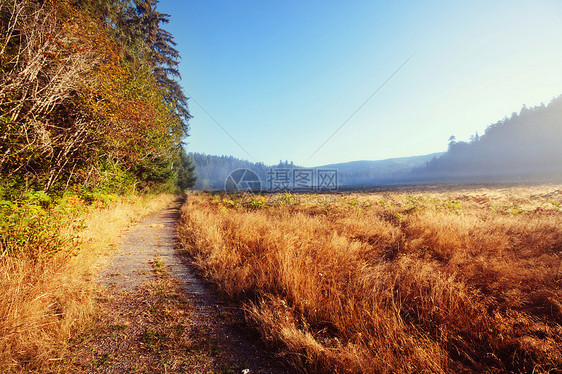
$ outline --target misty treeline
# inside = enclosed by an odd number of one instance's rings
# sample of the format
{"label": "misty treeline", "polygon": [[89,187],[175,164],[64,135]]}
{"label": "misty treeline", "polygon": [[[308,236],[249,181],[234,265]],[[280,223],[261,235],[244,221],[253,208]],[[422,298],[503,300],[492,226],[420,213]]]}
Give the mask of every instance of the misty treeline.
{"label": "misty treeline", "polygon": [[136,190],[172,190],[193,185],[193,168],[182,146],[182,139],[187,135],[189,115],[186,98],[179,84],[178,62],[180,57],[171,34],[162,27],[170,17],[155,10],[158,0],[1,0],[0,5],[0,158],[1,192],[6,193],[30,189],[56,193],[67,190],[101,190],[114,193]]}
{"label": "misty treeline", "polygon": [[[359,161],[321,166],[314,168],[320,170],[337,170],[337,182],[340,188],[346,189],[367,187],[375,185],[382,185],[395,183],[409,175],[414,168],[422,166],[434,157],[443,153],[373,161]],[[195,188],[202,190],[212,190],[223,189],[228,175],[238,169],[248,169],[253,171],[259,176],[263,188],[268,188],[271,174],[274,170],[303,169],[303,167],[288,161],[281,161],[275,165],[267,165],[260,162],[256,163],[229,156],[217,156],[200,153],[190,153],[189,155],[195,164],[196,172],[196,179]]]}
{"label": "misty treeline", "polygon": [[562,95],[551,101],[547,106],[543,105],[531,108],[524,107],[519,113],[514,113],[509,117],[489,126],[481,137],[476,133],[468,142],[457,141],[453,135],[450,139],[448,150],[445,154],[430,161],[424,166],[414,170],[406,180],[413,182],[515,182],[523,181],[532,182],[562,181]]}
{"label": "misty treeline", "polygon": [[269,178],[268,174],[272,168],[277,168],[290,169],[299,167],[292,162],[286,161],[281,161],[276,165],[270,166],[260,162],[252,162],[236,158],[232,156],[219,156],[209,155],[202,153],[190,153],[189,156],[194,163],[196,179],[195,186],[196,189],[211,190],[223,189],[227,178],[232,172],[238,169],[249,169],[256,173],[265,187]]}

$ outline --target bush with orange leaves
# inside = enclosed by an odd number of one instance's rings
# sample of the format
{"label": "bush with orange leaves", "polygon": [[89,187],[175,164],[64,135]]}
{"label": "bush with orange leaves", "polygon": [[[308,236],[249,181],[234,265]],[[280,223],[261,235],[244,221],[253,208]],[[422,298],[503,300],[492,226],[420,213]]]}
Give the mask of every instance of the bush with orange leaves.
{"label": "bush with orange leaves", "polygon": [[315,195],[274,194],[261,196],[198,193],[190,195],[182,209],[182,217],[178,230],[183,246],[193,257],[206,276],[215,281],[227,297],[244,305],[248,321],[268,343],[296,368],[310,372],[343,373],[369,373],[548,372],[562,368],[562,292],[560,287],[562,236],[561,190],[551,186],[521,188],[456,190],[439,192]]}

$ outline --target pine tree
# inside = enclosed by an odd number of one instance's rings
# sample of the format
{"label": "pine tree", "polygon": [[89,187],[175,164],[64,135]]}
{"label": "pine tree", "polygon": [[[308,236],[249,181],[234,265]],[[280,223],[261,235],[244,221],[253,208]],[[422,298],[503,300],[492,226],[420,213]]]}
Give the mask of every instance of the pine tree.
{"label": "pine tree", "polygon": [[135,21],[139,26],[145,42],[150,50],[150,54],[149,59],[154,66],[154,72],[158,85],[164,89],[166,93],[166,100],[171,104],[182,121],[183,130],[186,136],[188,128],[187,122],[191,117],[188,110],[187,98],[184,93],[178,81],[181,77],[178,69],[180,57],[179,53],[176,48],[176,44],[171,33],[162,28],[161,24],[168,24],[170,15],[158,12],[156,8],[159,0],[134,0],[136,8]]}
{"label": "pine tree", "polygon": [[196,178],[195,177],[195,166],[190,156],[189,157],[183,148],[180,153],[179,169],[177,173],[178,178],[177,185],[182,191],[192,187],[195,185]]}

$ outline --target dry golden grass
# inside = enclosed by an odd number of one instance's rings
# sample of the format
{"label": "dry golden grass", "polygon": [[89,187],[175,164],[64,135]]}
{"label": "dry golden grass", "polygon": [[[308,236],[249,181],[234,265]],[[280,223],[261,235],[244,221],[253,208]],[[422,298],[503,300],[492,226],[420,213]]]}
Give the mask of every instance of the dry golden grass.
{"label": "dry golden grass", "polygon": [[191,194],[183,207],[179,232],[183,245],[194,257],[207,276],[215,281],[228,297],[245,303],[248,321],[297,368],[310,372],[366,373],[553,372],[562,370],[562,293],[561,289],[562,211],[562,188],[554,186],[524,188],[455,190],[444,192],[432,192],[324,195],[247,195]]}
{"label": "dry golden grass", "polygon": [[[144,215],[169,205],[176,196],[170,195],[161,195],[157,197],[132,197],[115,202],[106,207],[90,208],[75,216],[67,218],[64,236],[72,239],[65,247],[53,256],[43,258],[20,256],[6,256],[0,259],[0,372],[23,372],[34,371],[39,372],[56,371],[64,354],[70,337],[76,333],[91,319],[95,309],[94,293],[96,285],[93,281],[99,268],[117,240],[119,233],[131,223]],[[79,199],[74,199],[72,203],[83,204]]]}

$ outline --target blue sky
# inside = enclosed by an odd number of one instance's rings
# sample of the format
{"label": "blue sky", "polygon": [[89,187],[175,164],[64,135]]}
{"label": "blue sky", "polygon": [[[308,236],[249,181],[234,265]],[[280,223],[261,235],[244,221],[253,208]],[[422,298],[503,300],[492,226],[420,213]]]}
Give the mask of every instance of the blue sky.
{"label": "blue sky", "polygon": [[[188,151],[231,156],[273,164],[281,160],[292,160],[299,165],[312,166],[357,160],[370,160],[426,154],[445,150],[450,135],[464,141],[477,131],[482,134],[486,127],[526,105],[532,107],[562,94],[562,1],[311,1],[272,0],[268,1],[161,0],[158,10],[171,15],[171,21],[166,27],[174,36],[181,54],[182,85],[189,97],[192,116]],[[324,145],[320,147],[410,56],[410,60]]]}

